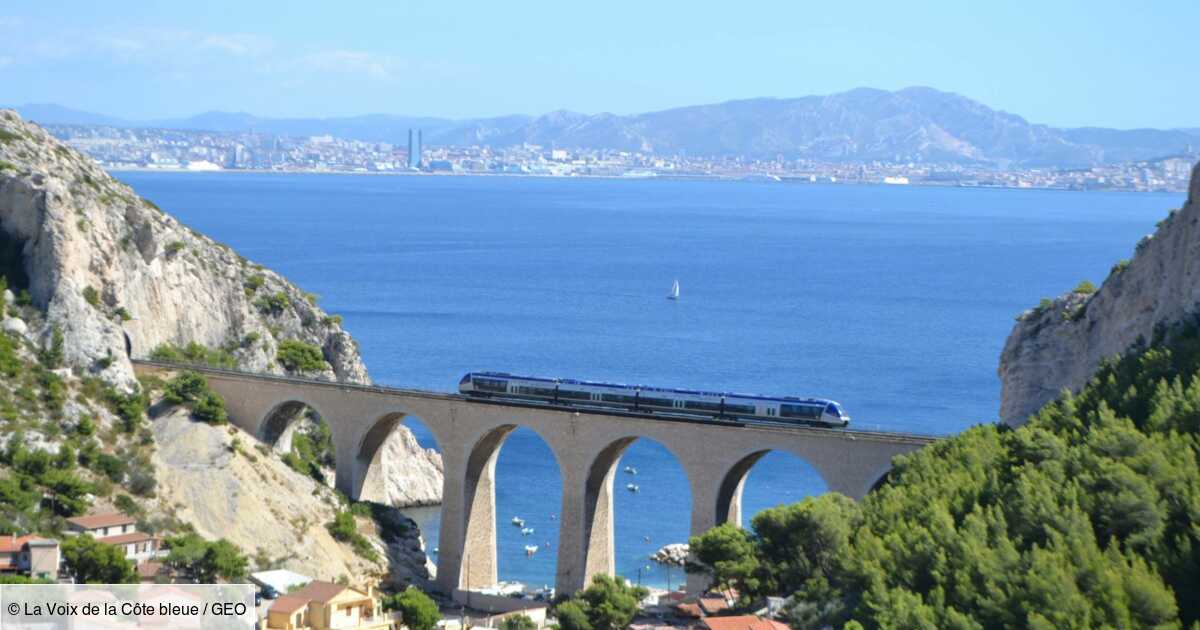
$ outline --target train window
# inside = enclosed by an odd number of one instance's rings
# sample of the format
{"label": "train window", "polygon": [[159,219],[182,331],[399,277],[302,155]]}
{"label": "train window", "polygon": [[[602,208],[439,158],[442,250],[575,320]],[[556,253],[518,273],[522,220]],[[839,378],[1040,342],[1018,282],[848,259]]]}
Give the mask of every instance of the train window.
{"label": "train window", "polygon": [[591,393],[587,392],[570,390],[560,390],[558,394],[559,398],[578,400],[591,400]]}
{"label": "train window", "polygon": [[831,403],[826,407],[826,412],[832,415],[839,417],[842,415],[840,409],[835,404]]}
{"label": "train window", "polygon": [[669,407],[673,407],[673,401],[669,399],[659,398],[641,397],[639,405],[644,406]]}
{"label": "train window", "polygon": [[686,409],[697,410],[717,412],[721,411],[722,407],[721,403],[716,403],[700,401],[687,401],[683,404]]}
{"label": "train window", "polygon": [[541,387],[518,386],[515,392],[525,395],[552,398],[555,396],[555,390]]}
{"label": "train window", "polygon": [[725,413],[753,415],[756,413],[756,407],[749,405],[728,404],[728,402],[725,407]]}
{"label": "train window", "polygon": [[638,401],[635,396],[616,394],[603,394],[600,399],[606,402],[613,402],[629,404],[634,404]]}
{"label": "train window", "polygon": [[800,404],[784,404],[780,406],[780,417],[788,417],[808,419],[819,419],[824,408],[818,405]]}
{"label": "train window", "polygon": [[483,391],[492,392],[505,393],[507,390],[507,382],[503,380],[499,379],[482,378],[476,377],[473,382],[476,389]]}

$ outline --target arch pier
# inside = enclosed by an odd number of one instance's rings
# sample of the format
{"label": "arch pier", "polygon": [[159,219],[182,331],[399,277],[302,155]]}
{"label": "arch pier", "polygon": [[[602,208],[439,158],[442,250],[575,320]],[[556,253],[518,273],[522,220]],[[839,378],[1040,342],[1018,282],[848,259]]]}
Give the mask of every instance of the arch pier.
{"label": "arch pier", "polygon": [[[459,600],[465,592],[495,584],[497,572],[496,544],[495,467],[500,449],[508,435],[519,426],[533,430],[549,447],[559,468],[562,484],[555,587],[562,594],[583,588],[594,574],[614,572],[613,515],[613,479],[620,456],[639,437],[654,440],[673,453],[686,474],[691,493],[690,534],[697,535],[720,523],[741,521],[741,492],[750,469],[770,450],[784,451],[805,460],[826,482],[829,489],[859,499],[891,468],[892,458],[932,442],[933,438],[891,433],[729,424],[471,400],[453,394],[363,386],[201,368],[213,389],[225,398],[231,421],[256,436],[263,436],[280,405],[305,404],[326,420],[336,449],[336,487],[354,500],[362,497],[371,471],[379,469],[383,440],[407,416],[417,416],[427,425],[441,449],[444,471],[442,513],[436,583]],[[150,361],[134,361],[138,373],[169,373],[179,367]],[[689,575],[689,589],[704,585]]]}

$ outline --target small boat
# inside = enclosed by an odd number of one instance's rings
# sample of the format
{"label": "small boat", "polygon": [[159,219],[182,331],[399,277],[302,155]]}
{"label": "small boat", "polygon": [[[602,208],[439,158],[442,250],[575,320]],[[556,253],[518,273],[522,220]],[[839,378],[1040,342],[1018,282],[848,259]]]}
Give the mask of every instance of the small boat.
{"label": "small boat", "polygon": [[514,516],[511,522],[514,526],[519,527],[524,527],[525,522],[523,519]]}
{"label": "small boat", "polygon": [[525,536],[532,535],[530,534],[534,533],[534,528],[530,527],[526,527],[521,529],[521,534]]}
{"label": "small boat", "polygon": [[680,296],[680,286],[677,278],[673,283],[670,291],[667,296],[667,299],[672,300],[678,300]]}
{"label": "small boat", "polygon": [[637,492],[641,489],[638,485],[633,483],[630,483],[626,485],[626,489],[631,492]]}
{"label": "small boat", "polygon": [[636,475],[638,473],[637,469],[631,466],[625,466],[624,468],[624,472],[628,474]]}
{"label": "small boat", "polygon": [[535,554],[538,550],[538,545],[526,545],[524,548],[527,556],[531,556]]}

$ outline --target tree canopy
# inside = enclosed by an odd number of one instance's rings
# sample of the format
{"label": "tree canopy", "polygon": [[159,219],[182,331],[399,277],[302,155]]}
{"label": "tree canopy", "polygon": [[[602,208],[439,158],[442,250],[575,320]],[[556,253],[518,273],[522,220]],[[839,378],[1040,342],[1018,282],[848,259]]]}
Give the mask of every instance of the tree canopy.
{"label": "tree canopy", "polygon": [[978,426],[897,459],[888,482],[857,503],[833,493],[766,511],[752,519],[753,531],[739,534],[732,526],[720,526],[692,540],[692,547],[719,584],[735,586],[749,595],[779,594],[792,596],[788,617],[793,628],[840,627],[1038,628],[1181,627],[1200,621],[1200,339],[1196,326],[1189,324],[1122,358],[1105,362],[1078,395],[1064,394],[1016,429],[996,425]]}
{"label": "tree canopy", "polygon": [[441,616],[438,606],[429,596],[413,586],[409,586],[405,591],[388,596],[383,603],[384,607],[390,610],[397,610],[401,613],[404,625],[410,630],[434,630]]}
{"label": "tree canopy", "polygon": [[134,583],[138,581],[133,563],[125,559],[124,548],[99,542],[87,533],[74,536],[66,537],[61,546],[61,553],[67,569],[78,583],[118,584],[123,583]]}
{"label": "tree canopy", "polygon": [[640,601],[648,595],[648,590],[643,587],[632,585],[621,578],[600,574],[594,577],[591,585],[558,604],[553,611],[562,630],[620,630],[628,626],[637,612]]}

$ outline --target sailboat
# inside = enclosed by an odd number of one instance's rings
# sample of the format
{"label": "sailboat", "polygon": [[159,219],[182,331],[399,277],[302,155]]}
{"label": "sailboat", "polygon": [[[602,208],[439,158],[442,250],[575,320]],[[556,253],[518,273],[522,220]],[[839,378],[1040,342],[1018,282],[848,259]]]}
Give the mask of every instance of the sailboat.
{"label": "sailboat", "polygon": [[672,300],[678,300],[680,296],[680,286],[677,278],[673,283],[670,291],[667,296],[667,299]]}

